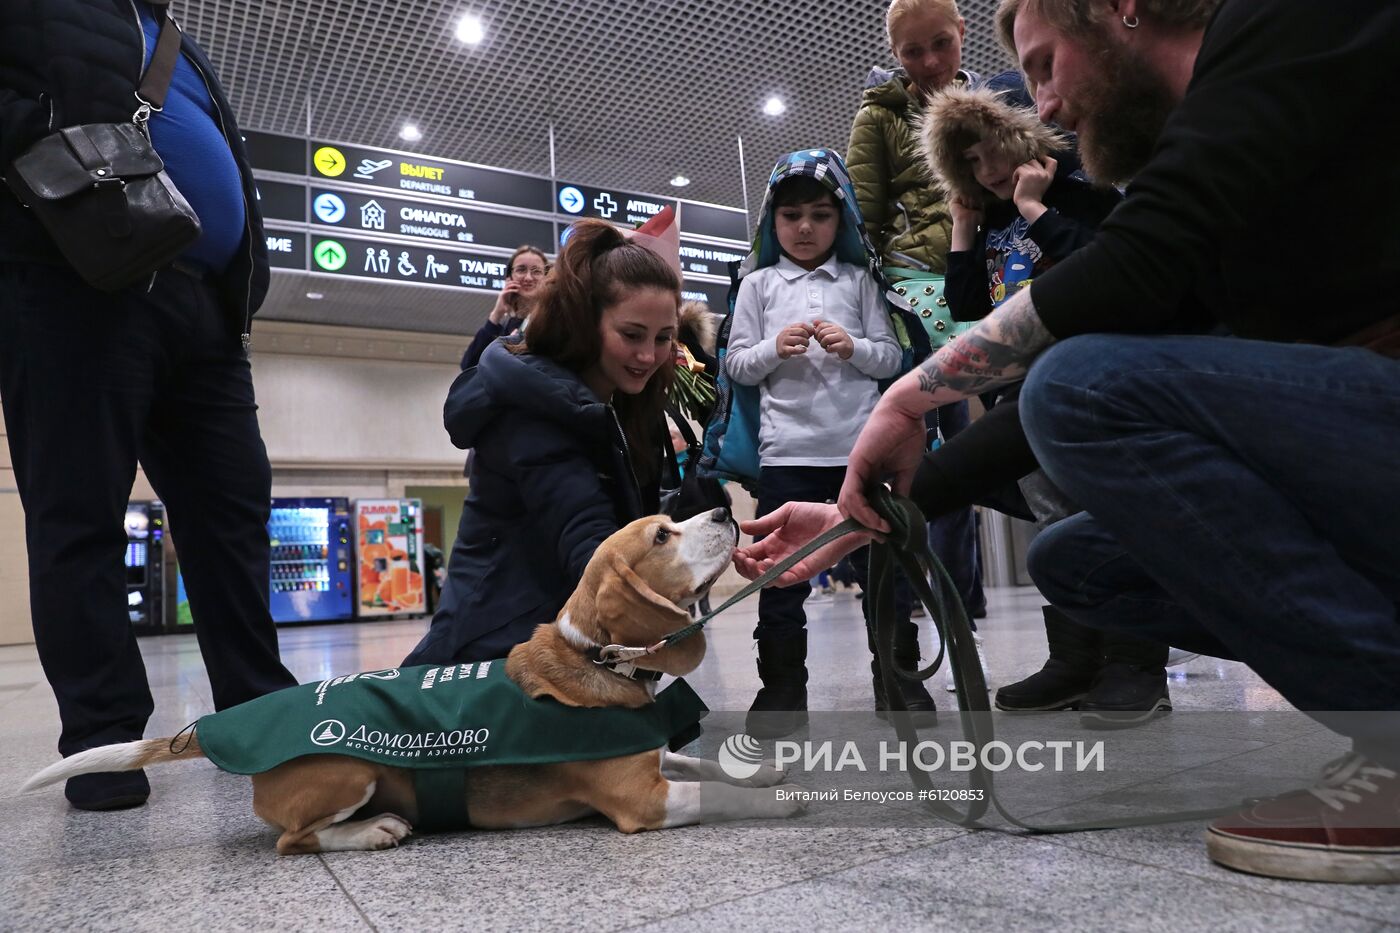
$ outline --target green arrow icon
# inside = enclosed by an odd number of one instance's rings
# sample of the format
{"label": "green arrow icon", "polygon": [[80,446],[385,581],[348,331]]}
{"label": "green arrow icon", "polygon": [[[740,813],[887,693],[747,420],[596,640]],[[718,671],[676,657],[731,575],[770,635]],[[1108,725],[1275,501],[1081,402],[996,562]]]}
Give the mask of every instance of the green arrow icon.
{"label": "green arrow icon", "polygon": [[346,265],[347,255],[345,248],[338,242],[334,240],[323,240],[318,243],[312,255],[319,267],[327,271],[337,271]]}

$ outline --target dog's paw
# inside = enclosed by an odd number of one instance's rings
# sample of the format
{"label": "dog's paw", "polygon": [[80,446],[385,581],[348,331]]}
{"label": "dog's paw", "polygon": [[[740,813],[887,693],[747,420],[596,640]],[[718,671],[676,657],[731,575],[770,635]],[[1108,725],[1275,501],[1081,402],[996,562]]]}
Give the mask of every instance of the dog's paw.
{"label": "dog's paw", "polygon": [[757,787],[762,788],[775,786],[781,783],[787,776],[785,772],[779,769],[774,761],[767,761],[762,764],[756,774],[739,782],[740,786]]}
{"label": "dog's paw", "polygon": [[398,846],[401,841],[412,834],[412,828],[408,822],[396,814],[385,813],[371,819],[366,827],[366,840],[369,844],[368,848],[378,850]]}

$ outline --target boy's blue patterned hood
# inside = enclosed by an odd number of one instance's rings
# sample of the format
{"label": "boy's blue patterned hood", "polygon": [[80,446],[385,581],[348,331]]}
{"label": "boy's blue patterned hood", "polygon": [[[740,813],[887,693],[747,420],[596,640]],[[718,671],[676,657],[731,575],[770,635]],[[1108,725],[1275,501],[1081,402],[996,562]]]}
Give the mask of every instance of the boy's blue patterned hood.
{"label": "boy's blue patterned hood", "polygon": [[820,181],[835,197],[842,211],[842,223],[836,241],[836,255],[839,261],[868,268],[886,291],[888,287],[880,270],[880,259],[865,228],[846,165],[840,155],[830,149],[807,149],[791,153],[781,158],[773,169],[758,217],[751,252],[740,265],[740,276],[746,275],[756,269],[776,264],[781,254],[774,227],[773,203],[776,186],[790,177],[805,175]]}

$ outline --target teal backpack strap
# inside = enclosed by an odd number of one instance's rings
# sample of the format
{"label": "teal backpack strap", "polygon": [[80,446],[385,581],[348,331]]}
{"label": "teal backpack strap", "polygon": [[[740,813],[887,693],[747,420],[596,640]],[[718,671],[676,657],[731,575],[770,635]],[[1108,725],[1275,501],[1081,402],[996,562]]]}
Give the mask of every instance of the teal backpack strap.
{"label": "teal backpack strap", "polygon": [[418,832],[436,832],[465,830],[470,828],[466,798],[468,769],[433,769],[415,768],[412,773],[419,815],[414,829]]}

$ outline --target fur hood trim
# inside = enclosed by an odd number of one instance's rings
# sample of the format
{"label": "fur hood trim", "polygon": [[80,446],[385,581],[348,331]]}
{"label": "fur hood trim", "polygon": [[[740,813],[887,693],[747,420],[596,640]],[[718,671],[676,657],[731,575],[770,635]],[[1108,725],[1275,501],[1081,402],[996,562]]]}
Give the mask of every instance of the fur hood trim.
{"label": "fur hood trim", "polygon": [[1017,165],[1068,147],[1068,140],[1059,132],[1041,123],[1034,111],[1014,106],[992,89],[952,87],[935,94],[928,103],[917,130],[924,158],[933,177],[948,192],[972,203],[983,203],[987,193],[977,181],[964,153],[967,148],[987,139]]}
{"label": "fur hood trim", "polygon": [[716,353],[716,317],[711,311],[707,303],[693,300],[682,303],[679,314],[679,331],[681,335],[692,334],[701,349],[712,355]]}

